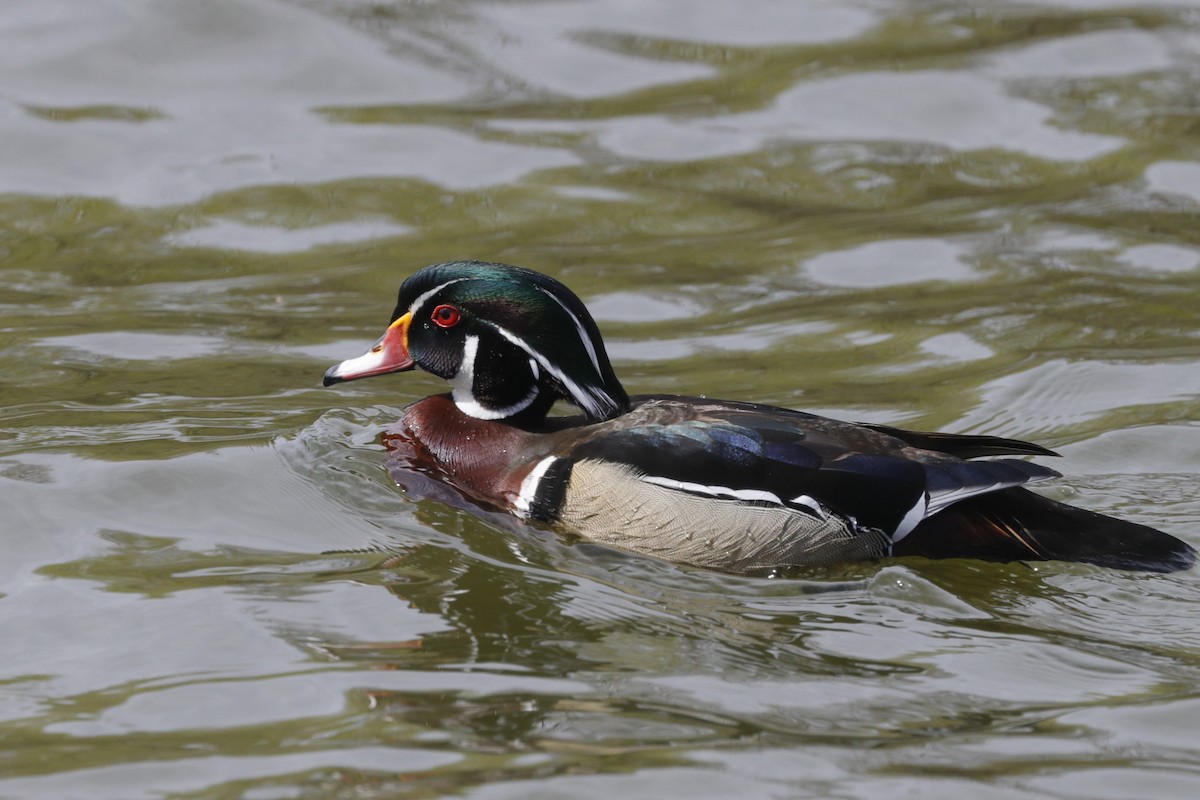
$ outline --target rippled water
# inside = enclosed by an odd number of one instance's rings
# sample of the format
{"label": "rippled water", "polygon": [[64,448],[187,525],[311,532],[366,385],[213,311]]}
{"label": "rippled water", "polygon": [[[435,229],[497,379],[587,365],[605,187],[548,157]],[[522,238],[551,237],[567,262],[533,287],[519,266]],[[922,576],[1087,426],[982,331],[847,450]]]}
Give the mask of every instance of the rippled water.
{"label": "rippled water", "polygon": [[0,608],[0,797],[72,798],[508,797],[1193,798],[1200,794],[1200,584],[1195,573],[1147,576],[1076,565],[904,560],[818,571],[803,580],[752,580],[681,569],[405,497],[384,473],[378,434],[404,404],[442,387],[416,373],[322,390],[321,373],[377,337],[401,279],[422,264],[464,256],[542,268],[568,282],[595,311],[627,388],[767,401],[854,419],[1031,438],[1065,453],[1055,497],[1157,526],[1200,545],[1200,148],[1200,21],[1195,5],[780,1],[358,2],[354,0],[8,0],[0,20]]}

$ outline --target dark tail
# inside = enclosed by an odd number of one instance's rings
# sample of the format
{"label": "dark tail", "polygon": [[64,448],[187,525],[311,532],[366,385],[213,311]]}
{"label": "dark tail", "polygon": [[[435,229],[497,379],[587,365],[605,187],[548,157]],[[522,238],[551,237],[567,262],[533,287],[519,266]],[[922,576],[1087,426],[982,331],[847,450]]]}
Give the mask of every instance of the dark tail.
{"label": "dark tail", "polygon": [[907,536],[894,546],[893,555],[920,555],[933,558],[958,557],[1003,561],[1022,560],[1057,560],[1089,563],[1111,568],[1160,572],[1169,572],[1190,568],[1195,562],[1196,552],[1191,546],[1175,537],[1150,527],[1113,518],[1057,502],[1021,488],[1012,488],[982,495],[962,501],[923,521]]}

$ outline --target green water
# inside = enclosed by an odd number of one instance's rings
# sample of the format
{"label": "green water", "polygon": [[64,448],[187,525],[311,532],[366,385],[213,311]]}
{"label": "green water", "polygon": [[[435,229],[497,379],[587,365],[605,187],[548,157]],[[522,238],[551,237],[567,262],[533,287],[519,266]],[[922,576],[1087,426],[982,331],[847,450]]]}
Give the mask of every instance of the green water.
{"label": "green water", "polygon": [[1193,798],[1200,794],[1200,584],[1195,573],[1147,576],[1065,564],[897,561],[824,570],[801,580],[755,580],[691,571],[501,524],[403,494],[388,481],[377,436],[405,404],[444,386],[415,372],[322,390],[323,370],[372,343],[387,321],[400,280],[423,264],[469,256],[535,267],[568,282],[594,310],[626,388],[772,402],[852,419],[1030,438],[1064,453],[1053,497],[1156,526],[1200,545],[1200,79],[1200,23],[1193,7],[1165,5],[876,2],[281,2],[277,0],[9,0],[0,19],[0,359],[0,798],[473,798]]}

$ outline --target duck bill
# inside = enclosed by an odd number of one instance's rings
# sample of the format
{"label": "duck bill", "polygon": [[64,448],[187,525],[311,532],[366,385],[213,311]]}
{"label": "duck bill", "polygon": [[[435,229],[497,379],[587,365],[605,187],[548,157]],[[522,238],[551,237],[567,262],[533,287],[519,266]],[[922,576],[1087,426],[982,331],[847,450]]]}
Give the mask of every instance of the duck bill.
{"label": "duck bill", "polygon": [[330,368],[324,375],[323,385],[327,387],[337,383],[384,374],[409,370],[414,367],[414,362],[408,351],[407,335],[412,313],[406,313],[390,325],[384,335],[362,356],[344,361]]}

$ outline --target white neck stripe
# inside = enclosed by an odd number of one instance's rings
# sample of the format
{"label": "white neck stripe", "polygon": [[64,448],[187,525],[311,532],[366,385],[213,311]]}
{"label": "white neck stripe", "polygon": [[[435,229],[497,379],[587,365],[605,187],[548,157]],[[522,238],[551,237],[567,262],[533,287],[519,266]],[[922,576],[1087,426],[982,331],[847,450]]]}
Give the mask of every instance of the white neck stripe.
{"label": "white neck stripe", "polygon": [[464,342],[460,366],[457,372],[449,382],[452,388],[452,393],[457,403],[459,397],[473,399],[474,366],[476,359],[479,343],[479,336],[467,336]]}
{"label": "white neck stripe", "polygon": [[510,407],[499,409],[495,409],[484,406],[472,397],[461,398],[456,391],[452,396],[457,408],[465,414],[476,419],[489,420],[497,420],[509,418],[524,410],[536,399],[538,393],[536,387],[528,396]]}
{"label": "white neck stripe", "polygon": [[450,381],[453,401],[462,412],[474,418],[487,420],[502,419],[515,415],[529,406],[538,396],[538,386],[534,384],[529,395],[511,406],[499,409],[490,408],[483,405],[475,398],[473,390],[474,376],[474,368],[479,346],[479,337],[472,335],[465,338],[460,369]]}

